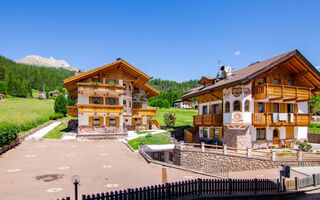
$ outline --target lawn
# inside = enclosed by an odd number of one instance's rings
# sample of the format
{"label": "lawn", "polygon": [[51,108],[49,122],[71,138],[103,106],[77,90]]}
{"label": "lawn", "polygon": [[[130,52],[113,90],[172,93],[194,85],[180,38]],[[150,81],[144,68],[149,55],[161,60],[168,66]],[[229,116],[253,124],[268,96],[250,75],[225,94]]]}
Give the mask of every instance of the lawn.
{"label": "lawn", "polygon": [[68,130],[67,126],[63,123],[61,123],[52,130],[45,135],[44,138],[49,139],[60,139],[62,137],[63,133],[67,132]]}
{"label": "lawn", "polygon": [[158,107],[157,112],[157,116],[156,116],[152,118],[156,120],[161,124],[159,125],[165,126],[163,118],[164,113],[168,113],[167,112],[175,114],[176,118],[175,124],[175,128],[182,127],[180,126],[192,125],[193,121],[193,115],[198,115],[198,110],[192,110],[175,108],[163,109],[159,109]]}
{"label": "lawn", "polygon": [[150,137],[143,137],[134,139],[129,141],[128,143],[134,150],[138,150],[138,146],[141,144],[149,145],[154,144],[170,144],[169,139],[165,134],[167,133],[167,132],[165,133],[155,134]]}
{"label": "lawn", "polygon": [[319,134],[320,134],[320,123],[311,123],[309,127],[308,128],[308,133]]}
{"label": "lawn", "polygon": [[136,132],[136,134],[141,135],[141,134],[145,134],[155,132],[153,131],[143,131],[139,132]]}
{"label": "lawn", "polygon": [[0,122],[2,122],[17,123],[15,124],[29,122],[35,120],[44,118],[49,119],[49,116],[53,114],[54,112],[53,108],[54,102],[54,100],[40,100],[28,98],[7,98],[7,99],[0,101]]}

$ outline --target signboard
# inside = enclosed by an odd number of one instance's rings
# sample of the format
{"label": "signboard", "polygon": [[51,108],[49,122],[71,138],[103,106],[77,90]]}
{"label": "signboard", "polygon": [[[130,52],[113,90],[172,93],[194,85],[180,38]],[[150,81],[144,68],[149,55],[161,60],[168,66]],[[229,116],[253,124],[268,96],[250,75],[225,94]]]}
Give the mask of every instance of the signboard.
{"label": "signboard", "polygon": [[232,123],[242,123],[243,121],[243,114],[241,113],[232,113]]}

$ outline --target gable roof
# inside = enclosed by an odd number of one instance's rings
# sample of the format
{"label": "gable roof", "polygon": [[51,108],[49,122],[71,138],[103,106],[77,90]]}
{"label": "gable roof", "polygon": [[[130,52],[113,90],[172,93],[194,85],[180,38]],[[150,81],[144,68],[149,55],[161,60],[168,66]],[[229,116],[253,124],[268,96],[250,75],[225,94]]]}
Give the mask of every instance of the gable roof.
{"label": "gable roof", "polygon": [[97,75],[102,71],[110,69],[115,66],[119,66],[119,67],[123,68],[124,71],[129,74],[136,79],[137,79],[137,87],[144,89],[148,93],[148,97],[156,96],[157,95],[161,93],[146,83],[152,78],[146,74],[135,67],[129,63],[122,59],[118,59],[115,61],[107,64],[93,69],[66,79],[62,81],[73,98],[77,97],[77,87],[76,85],[79,81],[87,79],[93,76]]}
{"label": "gable roof", "polygon": [[194,88],[186,92],[181,98],[186,99],[197,96],[201,94],[216,90],[222,88],[227,87],[231,85],[251,80],[255,77],[265,72],[283,62],[293,57],[293,56],[297,56],[303,60],[310,68],[314,75],[320,80],[320,74],[316,68],[296,49],[274,57],[261,62],[257,62],[246,67],[242,69],[232,72],[232,75],[226,78],[222,79],[215,84],[206,87],[202,85]]}

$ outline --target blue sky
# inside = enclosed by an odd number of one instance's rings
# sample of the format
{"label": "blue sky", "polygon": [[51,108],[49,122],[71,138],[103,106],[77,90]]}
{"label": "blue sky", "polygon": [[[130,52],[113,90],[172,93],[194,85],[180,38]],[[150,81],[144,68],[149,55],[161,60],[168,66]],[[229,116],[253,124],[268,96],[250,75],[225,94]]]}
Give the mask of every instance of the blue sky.
{"label": "blue sky", "polygon": [[274,1],[249,1],[177,0],[113,1],[64,1],[60,0],[50,1],[26,1],[2,0],[0,4],[0,54],[16,61],[28,55],[37,55],[66,60],[70,65],[88,70],[113,61],[120,56],[149,75],[157,78],[181,81],[192,79],[198,79],[203,75],[216,75],[218,70],[218,60],[222,59],[223,65],[230,65],[236,70],[246,66],[253,62],[266,59],[293,49],[298,49],[315,67],[320,65],[319,49],[320,45],[320,1],[296,1],[292,0]]}

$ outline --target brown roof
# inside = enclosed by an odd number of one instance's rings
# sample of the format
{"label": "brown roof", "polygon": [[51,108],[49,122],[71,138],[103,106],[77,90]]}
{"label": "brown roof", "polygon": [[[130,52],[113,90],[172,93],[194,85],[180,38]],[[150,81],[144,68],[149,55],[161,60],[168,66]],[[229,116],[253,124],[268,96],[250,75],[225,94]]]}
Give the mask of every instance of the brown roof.
{"label": "brown roof", "polygon": [[219,81],[213,85],[208,86],[206,87],[202,85],[194,88],[186,92],[182,97],[183,99],[187,99],[198,95],[202,93],[204,93],[228,86],[234,84],[241,82],[244,82],[250,80],[256,76],[283,62],[295,55],[299,55],[299,56],[304,58],[308,64],[312,66],[311,68],[317,72],[318,75],[319,73],[302,55],[298,50],[293,50],[274,57],[261,62],[259,62],[249,65],[249,66],[239,70],[232,72],[232,75]]}

